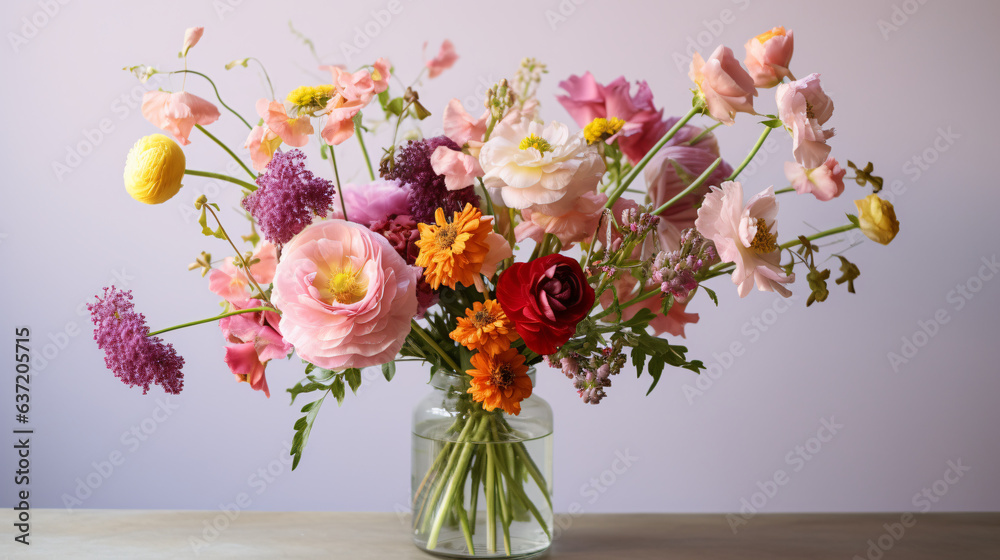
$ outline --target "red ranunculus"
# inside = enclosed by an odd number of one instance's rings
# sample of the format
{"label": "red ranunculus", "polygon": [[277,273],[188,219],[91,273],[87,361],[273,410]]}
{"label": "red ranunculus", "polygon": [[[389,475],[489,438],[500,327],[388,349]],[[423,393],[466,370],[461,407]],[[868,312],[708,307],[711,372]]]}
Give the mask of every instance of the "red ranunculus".
{"label": "red ranunculus", "polygon": [[497,298],[502,308],[529,349],[541,355],[553,354],[574,335],[578,322],[589,314],[595,301],[595,292],[588,283],[578,261],[559,254],[552,254],[527,263],[515,263],[500,275],[497,286]]}

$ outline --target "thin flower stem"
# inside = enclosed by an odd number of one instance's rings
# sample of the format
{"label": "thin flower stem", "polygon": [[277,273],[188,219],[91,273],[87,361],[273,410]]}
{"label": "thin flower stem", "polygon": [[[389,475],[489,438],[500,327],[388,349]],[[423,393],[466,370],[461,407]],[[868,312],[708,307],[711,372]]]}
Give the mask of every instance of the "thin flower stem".
{"label": "thin flower stem", "polygon": [[200,76],[206,79],[211,85],[220,104],[243,122],[249,129],[254,128],[242,116],[223,101],[214,82],[206,75],[196,71],[184,69],[168,73],[170,74],[181,73],[188,74],[188,73]]}
{"label": "thin flower stem", "polygon": [[240,314],[266,311],[279,312],[275,308],[269,307],[256,307],[224,313],[217,316],[176,325],[148,333],[147,336],[154,336],[171,331],[206,323],[214,322],[227,317]]}
{"label": "thin flower stem", "polygon": [[[858,228],[859,226],[852,223],[841,226],[820,232],[806,237],[807,240],[811,241],[832,235],[849,231]],[[780,249],[784,250],[801,244],[801,240],[796,239],[780,245]]]}
{"label": "thin flower stem", "polygon": [[375,175],[371,161],[363,139],[363,136],[360,129],[356,131],[356,136],[360,145],[367,167],[369,174],[371,180],[375,181]]}
{"label": "thin flower stem", "polygon": [[671,128],[643,158],[637,163],[622,182],[620,186],[610,195],[604,207],[611,208],[618,199],[638,176],[643,169],[653,157],[689,120],[702,111],[702,107],[695,106]]}
{"label": "thin flower stem", "polygon": [[793,187],[788,187],[775,191],[774,195],[790,192],[795,192],[795,188]]}
{"label": "thin flower stem", "polygon": [[496,459],[491,445],[487,445],[486,450],[487,458],[485,486],[487,515],[487,551],[491,553],[496,553]]}
{"label": "thin flower stem", "polygon": [[340,179],[333,146],[328,144],[327,146],[332,164],[336,185],[337,192],[343,215],[343,219],[347,222],[348,216],[344,200],[343,191]]}
{"label": "thin flower stem", "polygon": [[206,130],[202,125],[196,124],[195,127],[207,136],[226,151],[234,160],[238,162],[241,167],[249,174],[252,179],[256,179],[257,177],[255,173],[227,146],[220,140]]}
{"label": "thin flower stem", "polygon": [[[478,420],[477,429],[471,440],[465,440],[453,472],[449,479],[444,495],[436,512],[427,543],[428,550],[436,548],[439,535],[444,523],[447,512],[450,508],[457,489],[460,484],[464,484],[465,478],[465,473],[474,445],[473,441],[482,441],[489,422],[484,418]],[[467,426],[475,423],[471,419]],[[464,439],[460,435],[460,440]]]}
{"label": "thin flower stem", "polygon": [[686,143],[687,145],[692,146],[700,141],[709,134],[715,129],[723,124],[722,122],[718,122],[711,126],[706,128],[700,133]]}
{"label": "thin flower stem", "polygon": [[459,365],[454,360],[414,319],[411,319],[411,327],[424,341],[441,356],[448,366],[452,368],[457,373],[461,373]]}
{"label": "thin flower stem", "polygon": [[247,182],[226,175],[210,172],[201,171],[189,169],[185,169],[185,174],[189,175],[216,179],[225,181],[236,184],[250,191],[256,191],[257,186]]}
{"label": "thin flower stem", "polygon": [[653,215],[658,215],[674,204],[688,195],[695,190],[702,186],[713,172],[718,168],[722,161],[721,157],[715,160],[695,181],[684,190],[666,202],[651,213]]}
{"label": "thin flower stem", "polygon": [[258,59],[250,56],[249,60],[252,60],[257,63],[260,67],[266,79],[271,96],[271,99],[276,99],[274,89],[271,80],[267,71],[263,63]]}
{"label": "thin flower stem", "polygon": [[750,152],[737,169],[725,180],[730,181],[735,180],[738,176],[749,164],[762,146],[772,129],[771,127],[767,126]]}
{"label": "thin flower stem", "polygon": [[[631,306],[644,301],[658,295],[662,295],[661,291],[658,287],[650,291],[643,293],[633,299],[618,305],[619,309],[626,309]],[[612,312],[606,309],[594,316],[594,320],[598,320],[606,316]]]}
{"label": "thin flower stem", "polygon": [[[459,434],[449,454],[448,460],[443,471],[440,472],[440,478],[435,482],[432,495],[430,499],[426,504],[427,508],[444,507],[438,501],[449,480],[460,454],[460,448],[465,441],[473,427],[473,422],[471,417],[466,423],[462,430]],[[423,519],[421,532],[426,532],[430,526],[431,518],[428,514]]]}
{"label": "thin flower stem", "polygon": [[257,290],[262,298],[270,305],[272,305],[268,297],[253,276],[250,266],[246,261],[243,255],[235,245],[229,235],[224,229],[218,216],[212,207],[207,203],[203,206],[213,215],[218,225],[220,230],[230,244],[242,265],[247,278],[250,282]]}

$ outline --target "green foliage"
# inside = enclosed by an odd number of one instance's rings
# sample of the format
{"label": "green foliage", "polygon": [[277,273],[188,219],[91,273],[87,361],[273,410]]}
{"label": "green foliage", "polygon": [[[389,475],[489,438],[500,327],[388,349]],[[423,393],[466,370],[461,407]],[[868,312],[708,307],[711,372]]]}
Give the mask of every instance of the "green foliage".
{"label": "green foliage", "polygon": [[381,367],[384,378],[388,381],[392,381],[393,378],[396,372],[396,365],[394,361],[383,364]]}
{"label": "green foliage", "polygon": [[842,262],[840,269],[842,275],[835,280],[837,285],[847,283],[848,292],[854,294],[855,290],[853,281],[860,276],[860,272],[859,268],[844,257],[840,255],[836,255]]}
{"label": "green foliage", "polygon": [[882,177],[873,175],[874,169],[873,163],[869,162],[861,169],[852,161],[848,160],[848,166],[856,172],[855,180],[858,185],[862,187],[870,183],[874,193],[878,193],[883,187],[884,182]]}

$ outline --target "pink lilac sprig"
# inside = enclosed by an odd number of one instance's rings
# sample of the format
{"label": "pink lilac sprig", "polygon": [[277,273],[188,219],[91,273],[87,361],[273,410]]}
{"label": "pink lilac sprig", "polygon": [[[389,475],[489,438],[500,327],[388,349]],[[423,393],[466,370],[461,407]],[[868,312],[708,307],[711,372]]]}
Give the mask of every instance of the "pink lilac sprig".
{"label": "pink lilac sprig", "polygon": [[589,358],[577,353],[570,351],[560,358],[553,356],[546,356],[546,361],[549,366],[561,370],[569,379],[573,380],[573,385],[585,404],[599,404],[606,395],[605,388],[611,387],[611,377],[619,373],[626,362],[626,356],[621,352],[621,343],[615,343],[611,346],[606,347]]}
{"label": "pink lilac sprig", "polygon": [[658,216],[640,211],[634,208],[628,208],[623,210],[621,216],[622,232],[626,234],[632,233],[637,239],[644,239],[648,232],[655,230],[660,219]]}
{"label": "pink lilac sprig", "polygon": [[669,252],[659,252],[653,260],[651,271],[651,278],[653,282],[660,284],[660,288],[664,294],[670,294],[681,301],[686,300],[690,293],[698,287],[697,275],[703,270],[720,261],[714,244],[709,240],[704,238],[696,229],[692,228],[684,231],[681,237],[679,250]]}
{"label": "pink lilac sprig", "polygon": [[316,176],[305,168],[305,154],[299,150],[291,150],[287,152],[276,152],[263,173],[257,177],[258,189],[243,199],[242,206],[252,215],[265,239],[279,245],[286,243],[312,222],[315,216],[326,217],[333,204],[335,189],[333,183],[321,177]]}
{"label": "pink lilac sprig", "polygon": [[149,330],[143,314],[135,312],[131,291],[122,291],[113,286],[104,288],[104,298],[98,295],[96,303],[86,305],[95,326],[94,338],[99,348],[105,352],[105,364],[116,376],[129,386],[142,386],[144,395],[154,383],[162,386],[167,393],[179,394],[183,387],[183,374],[181,370],[185,360],[179,356],[171,344],[165,343],[158,337],[148,337]]}

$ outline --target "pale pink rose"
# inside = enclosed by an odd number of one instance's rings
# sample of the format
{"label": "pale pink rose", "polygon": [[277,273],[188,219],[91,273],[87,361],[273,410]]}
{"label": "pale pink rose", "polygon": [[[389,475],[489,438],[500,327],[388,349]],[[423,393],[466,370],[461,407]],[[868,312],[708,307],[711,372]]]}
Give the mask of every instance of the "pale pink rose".
{"label": "pale pink rose", "polygon": [[460,146],[463,146],[471,141],[482,141],[485,134],[489,113],[487,109],[478,119],[474,119],[464,108],[458,99],[452,99],[446,107],[443,113],[443,133]]}
{"label": "pale pink rose", "polygon": [[459,190],[473,185],[476,178],[481,177],[484,173],[477,158],[459,151],[453,150],[445,146],[438,146],[431,156],[430,161],[434,172],[445,177],[445,185],[448,191]]}
{"label": "pale pink rose", "polygon": [[839,164],[836,159],[831,157],[818,167],[814,169],[808,169],[795,162],[785,162],[784,167],[786,177],[798,194],[810,193],[822,201],[829,201],[843,193],[845,188],[843,178],[847,172]]}
{"label": "pale pink rose", "polygon": [[749,73],[753,77],[755,86],[759,88],[769,88],[778,84],[786,78],[795,80],[788,67],[792,58],[794,41],[792,31],[786,32],[784,28],[780,26],[751,39],[745,45],[747,55],[744,61]]}
{"label": "pale pink rose", "polygon": [[380,94],[388,88],[388,83],[391,76],[391,65],[387,59],[380,57],[375,60],[371,74],[373,82],[375,94]]}
{"label": "pale pink rose", "polygon": [[[388,219],[392,216],[404,215],[409,214],[408,198],[410,193],[410,188],[396,180],[377,180],[371,183],[358,185],[350,183],[342,185],[342,191],[349,220],[356,223],[369,227],[379,221]],[[335,198],[332,218],[344,218],[339,203]]]}
{"label": "pale pink rose", "polygon": [[636,93],[632,94],[632,85],[622,76],[606,85],[598,84],[589,71],[581,76],[571,76],[558,85],[569,94],[556,97],[579,126],[584,127],[596,118],[618,118],[624,120],[625,124],[615,137],[623,153],[634,163],[640,160],[670,128],[663,120],[663,111],[655,109],[651,90],[645,81],[637,82]]}
{"label": "pale pink rose", "polygon": [[[209,289],[231,304],[240,308],[252,307],[246,304],[251,295],[251,285],[244,270],[235,266],[235,257],[227,257],[219,267],[213,269],[209,275]],[[274,245],[268,241],[262,241],[250,257],[250,270],[254,280],[262,286],[272,282],[277,261],[277,253]]]}
{"label": "pale pink rose", "polygon": [[[232,344],[225,348],[225,361],[238,381],[249,383],[254,390],[263,391],[268,398],[270,396],[265,375],[266,363],[273,359],[283,359],[293,350],[293,346],[284,340],[277,328],[280,319],[278,314],[272,311],[258,312],[227,316],[218,322],[226,340]],[[264,307],[263,301],[254,299],[247,302],[246,306],[236,308]]]}
{"label": "pale pink rose", "polygon": [[522,210],[522,222],[515,227],[515,235],[518,243],[530,238],[537,243],[541,242],[545,234],[551,234],[560,240],[563,250],[571,248],[573,244],[593,237],[596,231],[608,196],[602,193],[588,192],[578,198],[573,208],[560,216],[551,216],[529,209]]}
{"label": "pale pink rose", "polygon": [[324,111],[327,116],[327,122],[321,132],[322,137],[329,145],[338,145],[350,138],[354,133],[354,116],[367,104],[359,99],[349,100],[340,94],[336,94],[328,102]]}
{"label": "pale pink rose", "polygon": [[276,133],[266,126],[254,126],[250,133],[244,145],[245,149],[249,150],[253,168],[260,173],[265,169],[282,143],[281,139]]}
{"label": "pale pink rose", "polygon": [[211,103],[204,99],[186,92],[179,92],[149,91],[144,94],[141,111],[144,117],[155,126],[173,135],[176,140],[182,145],[190,144],[188,137],[192,129],[196,124],[204,126],[215,122],[220,116],[218,109]]}
{"label": "pale pink rose", "polygon": [[[445,70],[451,68],[458,58],[452,42],[446,39],[443,42],[437,55],[432,59],[424,63],[429,70],[428,75],[429,78],[435,78]],[[426,50],[427,43],[424,43],[424,50]]]}
{"label": "pale pink rose", "polygon": [[698,87],[699,95],[703,98],[710,116],[727,125],[733,125],[736,112],[756,113],[753,106],[753,99],[757,94],[753,79],[743,68],[728,47],[720,45],[706,61],[696,52],[690,66],[689,76]]}
{"label": "pale pink rose", "polygon": [[275,100],[269,101],[264,98],[257,100],[256,107],[257,113],[263,120],[266,126],[286,144],[295,147],[302,147],[306,145],[314,131],[309,115],[304,115],[297,118],[289,118],[284,105],[279,101]]}
{"label": "pale pink rose", "polygon": [[188,51],[198,43],[204,32],[204,27],[193,27],[186,29],[185,34],[184,41],[181,53],[182,57],[186,55]]}
{"label": "pale pink rose", "polygon": [[810,169],[818,167],[828,158],[831,149],[827,142],[835,133],[834,129],[822,129],[822,125],[831,118],[834,108],[833,101],[823,90],[820,84],[820,75],[813,73],[802,79],[777,86],[776,95],[779,116],[786,129],[790,131],[793,137],[793,154],[796,161],[805,167]]}
{"label": "pale pink rose", "polygon": [[[719,158],[717,154],[698,147],[682,145],[665,146],[652,159],[643,171],[652,208],[656,209],[682,192]],[[718,185],[732,174],[733,168],[723,161],[709,177],[701,187],[673,204],[659,215],[661,228],[668,222],[681,230],[693,227],[702,198],[709,192],[709,186]]]}
{"label": "pale pink rose", "polygon": [[320,367],[336,370],[374,366],[394,360],[410,331],[410,322],[417,312],[418,269],[409,266],[384,237],[360,225],[338,219],[316,222],[297,235],[284,247],[282,258],[278,265],[273,285],[272,302],[282,311],[280,330],[286,340],[293,344],[300,357]]}
{"label": "pale pink rose", "polygon": [[787,298],[792,293],[782,284],[794,282],[794,274],[786,276],[780,265],[781,252],[777,243],[776,218],[778,206],[772,186],[756,195],[744,206],[742,185],[738,182],[726,181],[719,187],[712,187],[699,210],[695,226],[701,234],[714,242],[722,262],[731,262],[736,265],[732,277],[741,298],[747,296],[756,282],[759,291],[775,291]]}

